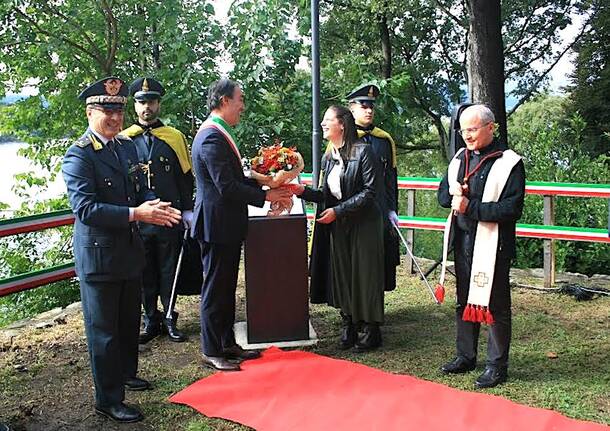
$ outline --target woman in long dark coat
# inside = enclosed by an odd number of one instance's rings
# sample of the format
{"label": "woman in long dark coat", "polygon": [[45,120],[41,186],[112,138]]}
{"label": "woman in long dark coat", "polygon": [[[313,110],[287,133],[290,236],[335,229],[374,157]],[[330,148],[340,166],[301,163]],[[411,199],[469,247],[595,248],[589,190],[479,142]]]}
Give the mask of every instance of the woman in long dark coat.
{"label": "woman in long dark coat", "polygon": [[[375,198],[379,185],[379,168],[370,147],[358,139],[354,118],[349,110],[341,106],[331,106],[326,112],[321,124],[324,136],[331,144],[323,159],[322,167],[324,178],[321,189],[300,186],[295,187],[295,193],[304,199],[318,203],[318,216],[315,228],[321,227],[329,231],[330,243],[329,251],[331,293],[329,303],[340,309],[343,322],[340,343],[340,348],[347,349],[353,346],[355,351],[365,351],[377,348],[382,344],[380,326],[384,319],[383,300],[384,277],[383,218]],[[321,278],[312,273],[312,283]],[[316,286],[311,285],[312,292],[316,290]]]}

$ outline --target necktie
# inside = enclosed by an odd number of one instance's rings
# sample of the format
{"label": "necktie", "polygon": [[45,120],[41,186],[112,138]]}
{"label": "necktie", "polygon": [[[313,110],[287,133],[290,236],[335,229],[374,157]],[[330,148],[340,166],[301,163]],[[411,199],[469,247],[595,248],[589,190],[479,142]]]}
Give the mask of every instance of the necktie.
{"label": "necktie", "polygon": [[110,140],[109,142],[108,140],[107,146],[112,153],[118,161],[118,155],[116,151],[116,141],[112,140]]}
{"label": "necktie", "polygon": [[151,145],[151,143],[150,130],[146,128],[143,134],[144,140],[148,147],[149,149]]}

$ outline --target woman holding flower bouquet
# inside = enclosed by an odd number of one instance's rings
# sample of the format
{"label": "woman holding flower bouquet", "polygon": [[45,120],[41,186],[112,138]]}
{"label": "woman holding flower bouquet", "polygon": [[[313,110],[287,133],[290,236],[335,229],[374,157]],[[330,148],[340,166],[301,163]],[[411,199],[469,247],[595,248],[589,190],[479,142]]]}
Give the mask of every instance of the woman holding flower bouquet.
{"label": "woman holding flower bouquet", "polygon": [[[326,112],[321,124],[324,138],[332,143],[322,159],[322,187],[318,189],[296,185],[292,189],[305,200],[317,203],[316,224],[327,225],[330,231],[330,242],[331,304],[340,309],[343,322],[339,347],[346,349],[353,347],[355,351],[369,351],[382,345],[380,327],[384,317],[383,302],[384,277],[383,218],[375,198],[380,185],[379,169],[369,146],[358,140],[354,118],[349,110],[341,106],[331,106]],[[312,273],[312,282],[317,279]]]}

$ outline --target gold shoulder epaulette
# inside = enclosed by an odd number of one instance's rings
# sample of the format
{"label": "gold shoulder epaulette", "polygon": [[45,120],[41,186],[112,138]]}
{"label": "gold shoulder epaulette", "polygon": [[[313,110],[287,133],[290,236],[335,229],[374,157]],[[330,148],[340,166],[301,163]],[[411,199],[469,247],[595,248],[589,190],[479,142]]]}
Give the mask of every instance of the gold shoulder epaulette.
{"label": "gold shoulder epaulette", "polygon": [[99,141],[95,135],[91,133],[87,137],[90,141],[93,146],[94,151],[98,151],[103,149],[103,144]]}

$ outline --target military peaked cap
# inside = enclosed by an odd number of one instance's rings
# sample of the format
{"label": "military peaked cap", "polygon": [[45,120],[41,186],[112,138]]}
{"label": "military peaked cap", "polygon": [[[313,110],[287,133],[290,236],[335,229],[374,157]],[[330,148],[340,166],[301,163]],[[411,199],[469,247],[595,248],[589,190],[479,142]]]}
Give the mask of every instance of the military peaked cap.
{"label": "military peaked cap", "polygon": [[150,100],[159,99],[166,93],[161,83],[153,78],[149,77],[143,77],[137,79],[130,84],[129,89],[129,94],[139,101],[146,100]]}
{"label": "military peaked cap", "polygon": [[350,93],[346,97],[349,102],[365,102],[374,103],[380,92],[379,88],[374,84],[369,83],[356,88]]}
{"label": "military peaked cap", "polygon": [[88,105],[97,105],[107,109],[122,109],[127,101],[128,89],[124,81],[119,78],[110,76],[102,79],[92,84],[82,91],[78,97],[79,99],[84,101]]}

